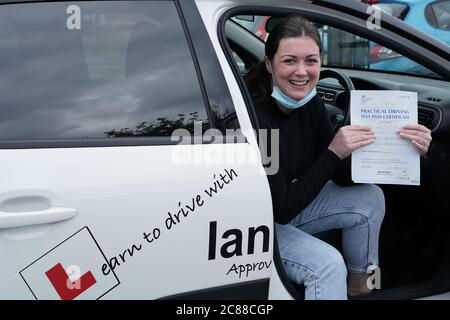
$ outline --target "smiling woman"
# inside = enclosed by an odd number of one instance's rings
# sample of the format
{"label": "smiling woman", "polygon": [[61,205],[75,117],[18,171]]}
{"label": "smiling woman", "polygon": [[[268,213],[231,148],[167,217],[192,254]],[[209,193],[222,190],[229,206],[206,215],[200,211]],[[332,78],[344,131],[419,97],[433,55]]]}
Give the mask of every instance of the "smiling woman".
{"label": "smiling woman", "polygon": [[[318,97],[315,89],[319,79],[320,69],[321,41],[318,32],[313,24],[301,16],[293,15],[281,20],[271,32],[266,42],[265,61],[248,73],[247,79],[254,101],[261,129],[280,131],[280,169],[276,174],[268,176],[273,201],[275,224],[280,252],[286,272],[292,281],[306,286],[305,299],[346,299],[347,294],[354,296],[370,292],[366,285],[368,268],[378,265],[378,236],[384,213],[384,198],[380,189],[372,185],[362,185],[343,188],[330,181],[346,183],[336,175],[341,170],[349,171],[348,162],[344,161],[353,151],[374,141],[374,135],[370,127],[354,126],[343,126],[333,138],[333,131],[322,102]],[[343,227],[344,255],[346,264],[338,251],[315,238],[310,234]],[[363,204],[359,199],[372,198],[374,202]],[[344,197],[346,204],[339,204],[338,199]],[[346,283],[347,268],[349,272],[348,289]],[[310,248],[314,248],[315,254],[311,255]]]}
{"label": "smiling woman", "polygon": [[[339,28],[341,24],[334,20],[318,19],[321,37],[327,42],[327,50],[319,57],[327,63],[324,74],[336,70],[345,76],[355,89],[370,90],[399,90],[401,85],[403,90],[419,92],[419,124],[412,124],[401,129],[396,133],[402,138],[406,138],[420,154],[427,154],[427,158],[422,160],[422,187],[404,189],[394,186],[382,185],[373,188],[373,196],[360,195],[359,199],[379,199],[378,203],[383,203],[380,189],[387,195],[386,210],[391,213],[380,229],[379,254],[381,273],[377,273],[376,288],[398,288],[399,284],[413,283],[422,279],[436,271],[436,266],[442,257],[439,253],[445,244],[442,238],[443,234],[440,230],[435,237],[429,237],[438,226],[432,221],[423,221],[420,208],[427,207],[425,202],[420,199],[432,199],[443,206],[436,210],[441,218],[447,206],[439,190],[431,191],[429,183],[436,179],[431,175],[423,176],[426,171],[444,172],[428,162],[436,153],[435,145],[447,145],[446,140],[439,139],[436,143],[436,137],[448,136],[448,127],[441,127],[440,134],[431,136],[431,131],[441,119],[440,111],[447,112],[445,105],[441,105],[437,114],[432,112],[426,101],[438,101],[430,95],[446,96],[448,102],[448,95],[434,86],[448,87],[448,82],[428,79],[411,77],[415,71],[407,68],[408,76],[383,73],[371,72],[371,42],[364,22],[361,28],[343,30]],[[317,141],[317,135],[310,137],[304,145],[298,146],[289,145],[288,141],[294,140],[301,141],[302,132],[308,131],[312,123],[317,123],[320,116],[300,123],[291,132],[282,125],[288,120],[306,114],[310,103],[298,104],[298,98],[305,98],[304,91],[297,95],[308,83],[311,78],[308,65],[300,64],[302,53],[287,54],[287,60],[275,60],[276,54],[272,56],[267,54],[267,46],[271,45],[270,34],[266,44],[265,64],[250,65],[244,77],[252,97],[260,128],[269,126],[280,129],[285,135],[280,135],[280,155],[281,169],[287,171],[283,167],[283,162],[288,164],[289,171],[299,165],[298,159],[308,154],[308,142],[317,153],[321,146]],[[349,294],[355,294],[354,290],[350,289],[352,280],[370,280],[362,273],[353,275],[349,266],[348,247],[350,242],[346,237],[346,227],[332,232],[322,232],[331,226],[324,221],[325,226],[319,226],[320,230],[308,225],[318,211],[324,210],[324,206],[314,205],[314,200],[305,211],[291,221],[289,216],[284,223],[306,231],[330,243],[342,253],[347,266]],[[327,110],[331,121],[337,113],[342,118],[348,105],[347,96],[349,86],[337,79],[324,78],[317,82],[317,91]],[[283,241],[282,237],[296,231],[276,225],[277,236],[284,267],[291,281],[298,284],[303,276],[300,272],[293,276],[289,266],[297,257],[300,265],[308,264],[313,254],[302,256],[290,255],[287,259],[289,243],[295,242],[295,237],[291,237],[289,241]],[[287,185],[285,196],[278,196],[274,188],[274,177],[268,176],[271,187],[275,222],[280,212],[287,212],[286,208],[279,205],[291,197],[289,191],[299,180],[297,172],[278,185]],[[228,43],[245,62],[247,56],[259,56],[251,46],[240,47],[233,44],[250,43],[250,39],[241,42],[230,33],[234,40]],[[418,262],[414,268],[406,270],[398,257],[399,252],[409,252],[402,255]],[[351,199],[343,192],[340,197],[336,188],[328,197],[339,197],[338,201],[351,208]],[[302,38],[293,37],[280,41],[279,49],[281,52],[292,43],[300,43]],[[269,23],[266,29],[272,33],[274,25],[282,19],[278,14],[268,19]],[[304,192],[287,203],[297,204],[312,193]],[[378,290],[363,298],[382,297],[390,291]],[[309,177],[303,184],[305,188],[317,185]],[[432,243],[437,245],[425,259],[425,252]],[[306,241],[298,241],[297,247],[314,246]],[[419,248],[423,248],[423,254],[417,254],[408,242]],[[341,183],[345,180],[341,170],[335,178]],[[339,142],[335,146],[332,142],[329,147],[339,153]],[[306,298],[310,297],[308,290],[308,281],[304,281]],[[383,43],[383,48],[388,45],[384,36],[377,39]],[[404,220],[407,212],[418,218]],[[420,239],[415,238],[410,228],[421,234]],[[409,199],[407,193],[418,195],[422,198]],[[324,173],[330,168],[323,165],[319,170]],[[289,66],[296,71],[283,73]],[[271,99],[277,102],[273,105],[264,102]],[[431,71],[427,69],[426,75],[436,77]],[[410,53],[419,51],[409,46]],[[257,80],[263,78],[266,71],[266,82]],[[400,113],[389,117],[404,117]],[[285,115],[278,119],[277,112]],[[377,201],[370,206],[377,208]],[[305,50],[304,40],[301,49]],[[288,65],[283,70],[283,64]],[[361,206],[368,206],[366,202]],[[408,293],[403,296],[412,296]]]}

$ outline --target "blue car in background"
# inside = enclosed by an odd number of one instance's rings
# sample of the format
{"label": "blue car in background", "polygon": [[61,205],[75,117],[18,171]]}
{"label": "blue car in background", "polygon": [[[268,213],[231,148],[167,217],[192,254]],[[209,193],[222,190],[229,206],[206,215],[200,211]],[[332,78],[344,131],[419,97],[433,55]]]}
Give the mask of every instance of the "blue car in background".
{"label": "blue car in background", "polygon": [[[450,44],[450,0],[371,0],[363,2],[367,2],[378,9],[404,21],[405,22],[447,44]],[[413,73],[427,73],[431,72],[392,50],[374,43],[370,49],[370,69],[407,71]]]}

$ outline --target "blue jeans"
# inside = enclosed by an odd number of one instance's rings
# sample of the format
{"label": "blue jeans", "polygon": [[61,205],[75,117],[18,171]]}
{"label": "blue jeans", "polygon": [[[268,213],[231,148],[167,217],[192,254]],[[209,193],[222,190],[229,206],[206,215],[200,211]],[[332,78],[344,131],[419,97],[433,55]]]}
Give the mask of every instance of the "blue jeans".
{"label": "blue jeans", "polygon": [[[305,299],[310,300],[347,300],[347,286],[346,281],[347,271],[366,273],[369,266],[378,265],[378,243],[379,233],[385,210],[385,204],[383,192],[378,186],[369,184],[362,184],[346,187],[337,186],[334,182],[329,181],[310,205],[286,225],[275,224],[280,253],[286,272],[291,281],[306,286]],[[311,235],[331,229],[342,229],[342,247],[344,257],[332,246]]]}

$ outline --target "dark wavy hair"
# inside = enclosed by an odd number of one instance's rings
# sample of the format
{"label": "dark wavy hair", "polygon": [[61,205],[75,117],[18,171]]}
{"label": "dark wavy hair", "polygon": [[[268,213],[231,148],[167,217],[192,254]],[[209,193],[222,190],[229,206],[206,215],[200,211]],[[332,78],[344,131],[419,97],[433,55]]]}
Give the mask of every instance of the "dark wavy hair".
{"label": "dark wavy hair", "polygon": [[[315,25],[301,15],[290,15],[281,20],[273,29],[270,33],[265,46],[265,55],[271,62],[277,51],[281,40],[285,38],[308,37],[312,38],[317,44],[319,48],[320,56],[322,56],[322,44],[319,33]],[[263,101],[272,90],[272,77],[266,68],[264,60],[251,68],[244,78],[247,84],[256,90],[254,93],[259,101]]]}

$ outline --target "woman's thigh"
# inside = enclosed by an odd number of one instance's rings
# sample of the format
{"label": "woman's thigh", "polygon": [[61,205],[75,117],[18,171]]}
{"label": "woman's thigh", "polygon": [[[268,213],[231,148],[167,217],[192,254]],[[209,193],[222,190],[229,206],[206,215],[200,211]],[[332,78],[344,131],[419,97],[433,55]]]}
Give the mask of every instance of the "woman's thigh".
{"label": "woman's thigh", "polygon": [[359,224],[363,221],[369,219],[380,225],[384,215],[384,198],[383,193],[378,186],[370,184],[361,184],[345,187],[339,186],[333,182],[329,181],[310,205],[306,208],[290,222],[290,224],[310,234],[313,234],[327,230],[351,228],[351,227]]}

